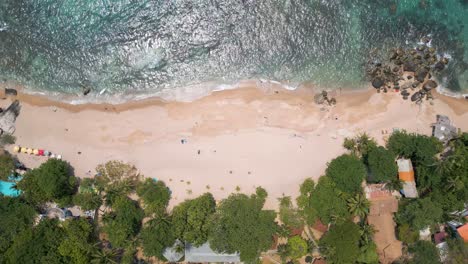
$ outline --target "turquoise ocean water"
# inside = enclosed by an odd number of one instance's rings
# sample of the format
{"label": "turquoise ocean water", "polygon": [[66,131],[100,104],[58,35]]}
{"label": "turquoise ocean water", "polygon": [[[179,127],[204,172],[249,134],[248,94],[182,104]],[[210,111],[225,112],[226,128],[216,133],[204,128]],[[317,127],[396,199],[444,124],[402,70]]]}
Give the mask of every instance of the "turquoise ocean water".
{"label": "turquoise ocean water", "polygon": [[0,79],[19,81],[32,91],[40,91],[52,94],[81,94],[83,86],[93,88],[88,98],[103,98],[110,96],[156,95],[188,93],[209,82],[214,88],[221,84],[232,84],[245,79],[265,79],[298,83],[310,81],[317,85],[334,88],[338,87],[357,88],[367,85],[364,68],[367,61],[375,54],[396,46],[408,47],[416,45],[421,37],[429,35],[433,39],[431,43],[441,54],[452,57],[448,68],[438,77],[444,86],[456,92],[467,92],[468,83],[468,0],[223,0],[0,0]]}

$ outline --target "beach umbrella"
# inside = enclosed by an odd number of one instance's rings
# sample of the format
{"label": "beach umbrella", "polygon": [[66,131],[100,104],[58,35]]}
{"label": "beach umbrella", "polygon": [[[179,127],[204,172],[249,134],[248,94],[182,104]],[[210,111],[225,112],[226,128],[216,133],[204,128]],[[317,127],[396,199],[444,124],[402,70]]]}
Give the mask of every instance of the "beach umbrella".
{"label": "beach umbrella", "polygon": [[22,153],[26,153],[24,154],[28,153],[28,149],[26,148],[21,148]]}
{"label": "beach umbrella", "polygon": [[15,146],[13,149],[14,152],[20,152],[21,148],[19,146]]}
{"label": "beach umbrella", "polygon": [[40,149],[38,151],[38,155],[40,156],[44,156],[44,150]]}
{"label": "beach umbrella", "polygon": [[28,154],[32,154],[33,152],[34,151],[30,148],[28,148],[27,151]]}
{"label": "beach umbrella", "polygon": [[34,155],[38,155],[39,154],[39,150],[37,149],[33,149],[33,153]]}
{"label": "beach umbrella", "polygon": [[55,156],[56,155],[52,154],[51,153],[50,158],[55,158]]}
{"label": "beach umbrella", "polygon": [[62,156],[61,155],[57,155],[57,159],[60,159],[58,160],[62,159]]}
{"label": "beach umbrella", "polygon": [[51,153],[49,151],[45,150],[44,152],[44,156],[50,156]]}

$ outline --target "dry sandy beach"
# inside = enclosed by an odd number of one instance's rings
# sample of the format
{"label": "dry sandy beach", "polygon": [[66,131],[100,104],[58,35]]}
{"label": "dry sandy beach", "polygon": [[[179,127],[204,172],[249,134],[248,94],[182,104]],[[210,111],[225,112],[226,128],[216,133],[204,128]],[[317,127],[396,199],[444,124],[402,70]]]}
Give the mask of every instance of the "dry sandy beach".
{"label": "dry sandy beach", "polygon": [[[27,147],[40,148],[61,154],[75,169],[75,174],[80,177],[90,177],[88,171],[94,172],[96,165],[111,160],[121,160],[132,163],[146,176],[165,181],[173,193],[172,205],[210,190],[217,199],[226,197],[239,186],[241,192],[251,193],[258,186],[265,187],[269,194],[266,207],[277,208],[277,198],[286,195],[294,197],[298,195],[300,183],[307,177],[318,178],[323,174],[327,162],[345,151],[342,147],[343,138],[365,131],[383,143],[382,129],[390,133],[393,127],[426,134],[431,132],[430,123],[434,122],[436,113],[448,115],[457,126],[463,130],[468,131],[468,104],[467,100],[450,98],[437,94],[433,105],[426,102],[419,106],[404,100],[396,93],[378,94],[373,90],[336,94],[338,104],[334,107],[318,106],[313,101],[313,93],[307,89],[289,91],[273,86],[260,89],[251,85],[239,89],[218,92],[189,103],[173,102],[163,102],[157,99],[151,99],[119,105],[82,105],[76,106],[53,102],[41,97],[20,94],[18,98],[23,105],[16,123],[17,144]],[[18,154],[20,160],[33,167],[44,161],[44,157],[38,157]],[[7,105],[10,100],[3,100],[2,105]]]}

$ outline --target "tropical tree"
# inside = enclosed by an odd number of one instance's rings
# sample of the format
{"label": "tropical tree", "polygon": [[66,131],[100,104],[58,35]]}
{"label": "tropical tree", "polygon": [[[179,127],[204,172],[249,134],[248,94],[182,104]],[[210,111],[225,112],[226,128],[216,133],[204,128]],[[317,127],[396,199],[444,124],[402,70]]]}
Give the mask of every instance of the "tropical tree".
{"label": "tropical tree", "polygon": [[329,262],[334,263],[355,263],[357,260],[361,252],[359,247],[360,235],[360,230],[357,225],[350,221],[345,221],[332,226],[329,231],[322,236],[320,243],[321,251]]}
{"label": "tropical tree", "polygon": [[347,203],[349,211],[352,215],[358,216],[360,219],[364,219],[368,214],[369,212],[370,202],[366,199],[364,195],[360,193],[358,193],[354,195],[354,196],[347,199]]}
{"label": "tropical tree", "polygon": [[35,261],[39,261],[42,263],[69,263],[69,259],[63,256],[59,253],[58,248],[66,238],[66,233],[60,226],[58,220],[54,219],[43,219],[37,226],[25,230],[19,234],[14,238],[13,242],[4,255],[5,263],[35,263]]}
{"label": "tropical tree", "polygon": [[360,244],[361,246],[368,245],[372,242],[372,238],[376,231],[374,227],[375,226],[370,225],[366,223],[360,223],[359,225],[360,229],[360,233],[359,231],[361,237]]}
{"label": "tropical tree", "polygon": [[368,153],[373,149],[377,147],[377,144],[375,140],[367,135],[366,133],[362,133],[354,138],[345,138],[343,145],[346,149],[350,150],[353,155],[357,156],[362,158],[365,164],[366,163],[367,164],[368,157]]}
{"label": "tropical tree", "polygon": [[371,174],[370,181],[375,182],[389,182],[396,178],[398,172],[398,168],[395,161],[395,154],[388,150],[380,146],[371,149],[368,155],[368,163]]}
{"label": "tropical tree", "polygon": [[102,197],[97,193],[89,192],[85,192],[87,193],[79,193],[73,196],[73,201],[76,205],[80,206],[82,210],[95,210],[101,206],[102,204]]}
{"label": "tropical tree", "polygon": [[4,258],[6,250],[10,247],[17,236],[23,232],[30,229],[33,224],[36,213],[33,207],[25,203],[18,198],[7,197],[0,195],[0,263],[5,263],[6,259]]}
{"label": "tropical tree", "polygon": [[8,176],[10,176],[14,170],[15,168],[15,162],[13,157],[8,153],[3,153],[5,154],[0,155],[0,180],[7,180]]}
{"label": "tropical tree", "polygon": [[262,251],[266,251],[271,245],[273,235],[278,228],[275,222],[276,214],[274,211],[266,210],[262,210],[265,200],[265,190],[258,188],[256,194],[249,196],[242,194],[232,194],[227,198],[222,200],[215,214],[212,215],[209,239],[210,246],[216,251],[221,252],[231,253],[239,252],[241,261],[248,262],[252,262],[257,261],[259,256]]}
{"label": "tropical tree", "polygon": [[317,218],[317,212],[314,208],[312,204],[312,200],[313,200],[312,196],[314,192],[315,188],[315,184],[313,180],[309,178],[308,177],[300,186],[300,196],[296,199],[299,210],[299,214],[300,213],[302,217],[308,225],[312,225],[315,221]]}
{"label": "tropical tree", "polygon": [[173,230],[172,225],[171,218],[168,216],[157,216],[156,218],[149,221],[145,224],[141,232],[140,237],[142,241],[142,245],[145,256],[154,256],[160,259],[164,260],[163,253],[165,248],[173,246],[176,240]]}
{"label": "tropical tree", "polygon": [[410,229],[412,228],[406,223],[404,223],[398,226],[398,239],[404,243],[409,244],[415,243],[415,242],[419,240],[419,233]]}
{"label": "tropical tree", "polygon": [[294,236],[290,238],[289,237],[287,244],[287,251],[289,256],[293,259],[298,259],[307,254],[307,252],[308,246],[306,241],[299,236]]}
{"label": "tropical tree", "polygon": [[203,244],[208,240],[209,226],[209,222],[211,215],[216,211],[216,203],[211,193],[206,193],[195,199],[185,201],[174,208],[172,214],[172,221],[176,238],[179,238],[180,240],[189,242],[195,246],[199,246]]}
{"label": "tropical tree", "polygon": [[352,155],[344,154],[332,160],[328,165],[326,172],[326,176],[330,177],[336,184],[337,188],[346,193],[352,194],[355,193],[362,192],[361,184],[366,174],[366,169],[364,165],[357,157]]}
{"label": "tropical tree", "polygon": [[138,195],[143,203],[143,207],[147,215],[158,214],[164,214],[169,203],[171,197],[171,193],[169,189],[163,181],[156,181],[152,179],[147,178],[145,181],[138,183],[136,191]]}
{"label": "tropical tree", "polygon": [[82,264],[86,264],[90,262],[93,251],[93,245],[97,239],[95,235],[93,226],[85,219],[72,219],[64,222],[63,227],[66,237],[63,241],[58,247],[58,251],[61,255],[70,259],[70,263]]}
{"label": "tropical tree", "polygon": [[141,222],[144,216],[143,211],[139,208],[135,202],[126,197],[120,197],[116,199],[111,212],[103,216],[104,228],[103,227],[104,232],[108,235],[108,239],[114,247],[121,248],[126,246],[135,236],[139,231],[141,226]]}
{"label": "tropical tree", "polygon": [[278,199],[280,203],[279,210],[279,215],[281,222],[290,227],[294,228],[298,228],[304,225],[304,223],[298,211],[292,204],[291,197],[287,196],[283,196],[283,197]]}
{"label": "tropical tree", "polygon": [[115,249],[100,248],[100,246],[96,245],[95,244],[94,251],[91,256],[92,258],[90,262],[90,263],[95,264],[118,264],[117,260],[119,256],[119,251]]}
{"label": "tropical tree", "polygon": [[408,223],[413,230],[420,230],[427,227],[440,222],[442,219],[443,212],[441,207],[438,203],[434,202],[428,197],[401,204],[398,212],[396,215],[396,221],[400,224]]}
{"label": "tropical tree", "polygon": [[336,187],[335,183],[328,177],[321,177],[319,180],[317,185],[312,192],[310,196],[310,205],[313,210],[308,211],[317,215],[310,215],[309,218],[317,217],[325,224],[333,222],[340,219],[345,219],[349,218],[350,214],[349,214],[346,202],[342,197]]}
{"label": "tropical tree", "polygon": [[33,204],[39,204],[48,201],[55,200],[59,200],[67,197],[71,197],[75,190],[77,181],[75,177],[71,173],[71,169],[68,163],[64,161],[56,159],[49,159],[38,168],[27,172],[21,181],[17,184],[19,189],[23,191],[24,198]]}
{"label": "tropical tree", "polygon": [[135,166],[121,161],[112,160],[114,161],[109,161],[104,164],[98,165],[96,169],[97,175],[95,180],[96,186],[99,190],[105,190],[107,186],[112,185],[119,182],[126,181],[125,185],[133,190],[141,176]]}
{"label": "tropical tree", "polygon": [[432,242],[420,240],[416,242],[416,243],[409,247],[409,251],[412,255],[411,263],[416,264],[438,264],[440,263],[438,250]]}

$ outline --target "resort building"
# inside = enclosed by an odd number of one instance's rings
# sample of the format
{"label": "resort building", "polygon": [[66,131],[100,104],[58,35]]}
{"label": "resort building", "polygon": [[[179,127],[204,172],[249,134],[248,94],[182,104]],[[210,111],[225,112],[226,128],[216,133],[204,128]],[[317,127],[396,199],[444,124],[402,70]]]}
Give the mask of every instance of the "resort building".
{"label": "resort building", "polygon": [[436,118],[436,122],[431,125],[433,129],[432,131],[432,135],[441,141],[445,143],[457,136],[457,128],[453,126],[450,120],[447,116],[441,115],[437,115]]}
{"label": "resort building", "polygon": [[240,254],[227,254],[214,252],[211,248],[208,242],[198,247],[194,247],[189,243],[186,244],[185,249],[185,262],[200,263],[212,262],[223,263],[240,263]]}
{"label": "resort building", "polygon": [[468,243],[468,223],[463,225],[457,228],[457,232],[461,239],[466,243]]}
{"label": "resort building", "polygon": [[208,242],[198,247],[195,247],[189,243],[185,243],[185,251],[180,252],[176,249],[180,243],[178,240],[172,248],[166,248],[163,254],[166,259],[170,262],[179,262],[185,256],[184,262],[191,263],[241,263],[239,254],[232,254],[218,253],[212,250]]}
{"label": "resort building", "polygon": [[403,188],[401,192],[407,198],[417,198],[418,194],[416,186],[414,172],[411,160],[407,159],[398,159],[397,161],[399,178],[403,183]]}
{"label": "resort building", "polygon": [[373,239],[377,246],[377,251],[379,255],[379,259],[381,263],[390,263],[402,256],[402,243],[396,239],[395,230],[396,225],[393,219],[393,214],[398,211],[398,201],[392,194],[392,192],[386,189],[384,184],[368,184],[365,188],[366,197],[371,203],[369,214],[367,218],[369,224],[374,226],[377,231],[374,234]]}
{"label": "resort building", "polygon": [[446,239],[448,236],[448,234],[443,230],[443,226],[442,229],[440,232],[435,233],[433,237],[434,241],[435,244],[439,252],[440,260],[442,262],[444,262],[446,259],[448,255],[448,245],[446,241]]}

